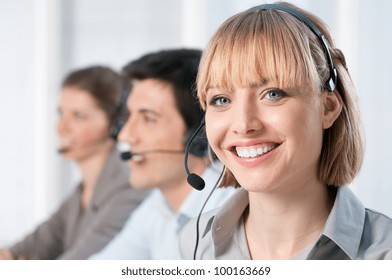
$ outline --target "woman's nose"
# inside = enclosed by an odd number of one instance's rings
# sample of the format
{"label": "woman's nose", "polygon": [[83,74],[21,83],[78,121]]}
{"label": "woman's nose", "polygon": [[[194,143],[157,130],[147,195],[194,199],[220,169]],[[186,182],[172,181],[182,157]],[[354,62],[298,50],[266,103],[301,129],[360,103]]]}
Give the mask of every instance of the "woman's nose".
{"label": "woman's nose", "polygon": [[57,122],[57,130],[60,135],[65,133],[69,131],[69,121],[64,117],[60,117]]}
{"label": "woman's nose", "polygon": [[251,100],[246,100],[248,101],[242,102],[237,104],[235,112],[233,119],[233,129],[236,134],[245,135],[252,134],[259,131],[263,128],[263,123],[259,111],[255,102]]}

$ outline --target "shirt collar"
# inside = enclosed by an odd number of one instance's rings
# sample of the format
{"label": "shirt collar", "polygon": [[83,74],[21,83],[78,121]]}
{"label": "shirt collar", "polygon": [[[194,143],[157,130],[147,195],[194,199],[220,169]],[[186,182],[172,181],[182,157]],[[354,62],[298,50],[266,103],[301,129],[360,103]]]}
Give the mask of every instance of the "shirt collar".
{"label": "shirt collar", "polygon": [[[352,259],[355,259],[358,253],[360,243],[365,221],[365,209],[360,201],[348,187],[338,187],[334,205],[328,218],[322,234],[330,239]],[[248,193],[245,189],[241,189],[228,200],[219,210],[215,217],[212,229],[212,236],[215,246],[215,253],[217,257],[224,252],[228,247],[228,242],[232,242],[231,238],[235,229],[239,222],[245,210],[249,203]]]}
{"label": "shirt collar", "polygon": [[220,209],[215,217],[213,226],[212,231],[212,237],[214,240],[215,248],[215,252],[216,256],[221,255],[225,249],[228,248],[228,242],[231,242],[231,238],[246,208],[249,204],[249,200],[248,193],[245,189],[241,189],[233,195]]}
{"label": "shirt collar", "polygon": [[342,187],[338,187],[337,195],[331,212],[328,218],[322,234],[330,239],[346,253],[351,259],[355,259],[358,253],[360,243],[365,222],[365,208],[359,200],[349,188],[349,187],[344,186]]}

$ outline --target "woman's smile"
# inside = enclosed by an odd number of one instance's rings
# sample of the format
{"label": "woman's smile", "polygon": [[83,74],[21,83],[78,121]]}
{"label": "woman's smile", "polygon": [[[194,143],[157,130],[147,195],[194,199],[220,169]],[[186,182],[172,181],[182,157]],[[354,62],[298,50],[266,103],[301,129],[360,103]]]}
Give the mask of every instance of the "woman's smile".
{"label": "woman's smile", "polygon": [[277,149],[280,146],[276,144],[277,145],[273,145],[261,147],[255,148],[257,147],[239,147],[235,148],[232,152],[236,161],[240,164],[244,166],[249,167],[255,166],[265,162],[275,154]]}
{"label": "woman's smile", "polygon": [[279,144],[271,144],[269,145],[260,145],[248,147],[242,147],[238,146],[234,148],[235,151],[237,156],[241,158],[256,158],[264,155],[276,148]]}

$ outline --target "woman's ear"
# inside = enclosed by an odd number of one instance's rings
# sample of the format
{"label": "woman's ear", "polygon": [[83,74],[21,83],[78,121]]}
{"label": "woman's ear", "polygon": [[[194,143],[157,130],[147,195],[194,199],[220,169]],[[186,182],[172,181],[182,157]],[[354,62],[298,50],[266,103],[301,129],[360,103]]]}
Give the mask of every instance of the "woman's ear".
{"label": "woman's ear", "polygon": [[335,91],[333,92],[326,92],[322,93],[323,109],[323,120],[322,125],[324,129],[327,129],[331,127],[335,121],[339,116],[342,110],[343,102],[341,97],[339,93]]}

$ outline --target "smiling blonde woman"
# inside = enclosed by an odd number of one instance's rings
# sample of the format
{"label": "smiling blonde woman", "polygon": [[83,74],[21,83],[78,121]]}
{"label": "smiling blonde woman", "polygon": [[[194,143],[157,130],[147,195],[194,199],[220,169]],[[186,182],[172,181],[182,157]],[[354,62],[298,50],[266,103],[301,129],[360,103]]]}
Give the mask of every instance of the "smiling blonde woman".
{"label": "smiling blonde woman", "polygon": [[194,225],[190,225],[182,236],[182,251],[184,258],[211,259],[392,259],[392,220],[381,214],[365,208],[346,185],[351,183],[360,170],[364,151],[357,96],[341,51],[335,47],[331,35],[323,22],[313,14],[287,3],[278,3],[257,6],[231,17],[220,26],[206,48],[201,61],[197,84],[200,103],[204,106],[207,137],[212,150],[227,169],[221,186],[237,185],[241,190],[217,211],[202,216],[200,229],[204,234],[195,250]]}

